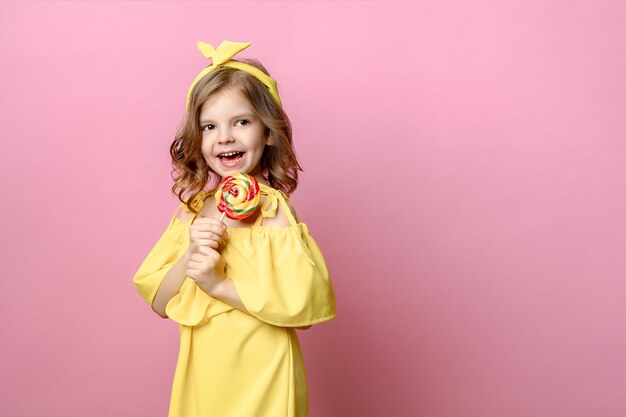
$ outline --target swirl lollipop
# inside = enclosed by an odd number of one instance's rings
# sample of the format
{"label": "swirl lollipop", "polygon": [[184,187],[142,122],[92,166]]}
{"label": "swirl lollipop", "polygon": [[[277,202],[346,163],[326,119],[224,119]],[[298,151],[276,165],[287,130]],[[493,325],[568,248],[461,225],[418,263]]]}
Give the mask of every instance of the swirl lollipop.
{"label": "swirl lollipop", "polygon": [[221,221],[225,215],[231,219],[238,220],[243,219],[251,215],[256,209],[260,201],[260,194],[258,182],[255,178],[244,173],[239,173],[232,176],[225,177],[220,183],[215,193],[215,200],[218,211],[222,212]]}

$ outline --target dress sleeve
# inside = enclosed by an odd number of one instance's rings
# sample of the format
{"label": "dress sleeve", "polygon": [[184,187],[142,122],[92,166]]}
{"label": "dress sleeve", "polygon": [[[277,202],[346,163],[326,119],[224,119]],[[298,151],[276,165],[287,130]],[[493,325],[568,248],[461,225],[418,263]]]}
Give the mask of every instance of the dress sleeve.
{"label": "dress sleeve", "polygon": [[[151,307],[154,299],[164,277],[180,258],[189,245],[188,228],[175,216],[182,204],[177,209],[167,228],[140,266],[133,279],[139,293]],[[198,326],[206,323],[214,316],[234,309],[234,307],[210,296],[200,289],[192,278],[186,277],[178,293],[168,301],[165,311],[168,317],[179,324],[187,326]]]}
{"label": "dress sleeve", "polygon": [[269,227],[254,227],[249,239],[238,240],[236,245],[228,244],[226,248],[231,263],[227,263],[226,276],[232,279],[242,301],[249,313],[261,320],[273,325],[285,327],[305,326],[324,322],[335,318],[335,296],[326,263],[320,249],[303,222],[295,226],[275,228]]}
{"label": "dress sleeve", "polygon": [[181,256],[183,249],[183,236],[181,223],[176,214],[183,204],[176,209],[168,226],[152,249],[146,257],[133,277],[133,281],[137,290],[144,300],[151,306],[154,299],[164,277]]}
{"label": "dress sleeve", "polygon": [[182,325],[192,327],[203,325],[209,322],[215,316],[235,309],[234,307],[216,298],[211,297],[198,286],[192,278],[187,277],[181,287],[179,293],[170,299],[166,306],[166,313],[169,318]]}

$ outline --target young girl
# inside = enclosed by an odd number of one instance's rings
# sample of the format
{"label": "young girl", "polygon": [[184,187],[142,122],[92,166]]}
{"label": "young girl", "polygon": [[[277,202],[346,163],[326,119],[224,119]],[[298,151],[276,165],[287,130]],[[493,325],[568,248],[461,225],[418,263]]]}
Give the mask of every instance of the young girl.
{"label": "young girl", "polygon": [[[299,165],[293,148],[290,122],[281,105],[276,83],[261,64],[254,60],[238,61],[231,58],[251,44],[224,41],[217,49],[198,41],[198,49],[213,62],[197,76],[189,90],[185,120],[170,149],[176,174],[173,189],[182,203],[176,210],[167,228],[139,268],[133,279],[139,293],[159,316],[172,319],[180,324],[180,349],[170,399],[169,417],[306,417],[308,412],[308,393],[304,363],[296,331],[335,318],[335,296],[323,255],[304,223],[300,222],[287,196],[297,187]],[[260,206],[252,216],[242,220],[220,219],[214,198],[215,188],[205,191],[207,185],[239,172],[256,177],[262,194]]]}

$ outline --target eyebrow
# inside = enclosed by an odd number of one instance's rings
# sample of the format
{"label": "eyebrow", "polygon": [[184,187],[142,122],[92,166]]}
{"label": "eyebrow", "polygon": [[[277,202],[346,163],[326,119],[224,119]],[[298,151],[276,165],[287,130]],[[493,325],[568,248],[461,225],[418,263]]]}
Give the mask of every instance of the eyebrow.
{"label": "eyebrow", "polygon": [[[243,114],[235,116],[230,120],[234,120],[244,118],[254,118],[255,116],[255,115],[248,113],[244,114]],[[205,123],[212,122],[212,119],[208,118],[209,119],[204,119],[200,120],[200,123]]]}

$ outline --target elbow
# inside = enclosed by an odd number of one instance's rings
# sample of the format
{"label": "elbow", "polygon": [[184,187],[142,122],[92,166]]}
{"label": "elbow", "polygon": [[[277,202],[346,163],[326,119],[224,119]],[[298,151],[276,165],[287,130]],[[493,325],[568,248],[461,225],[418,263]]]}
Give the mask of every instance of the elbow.
{"label": "elbow", "polygon": [[151,307],[155,314],[159,315],[160,317],[165,319],[169,318],[165,311],[163,310],[162,312],[158,307],[157,309],[154,305],[154,303]]}
{"label": "elbow", "polygon": [[153,310],[156,314],[162,318],[166,319],[169,318],[165,311],[161,311],[153,308]]}
{"label": "elbow", "polygon": [[163,311],[163,313],[156,311],[155,312],[156,314],[162,318],[165,319],[169,318],[169,316],[165,313]]}

